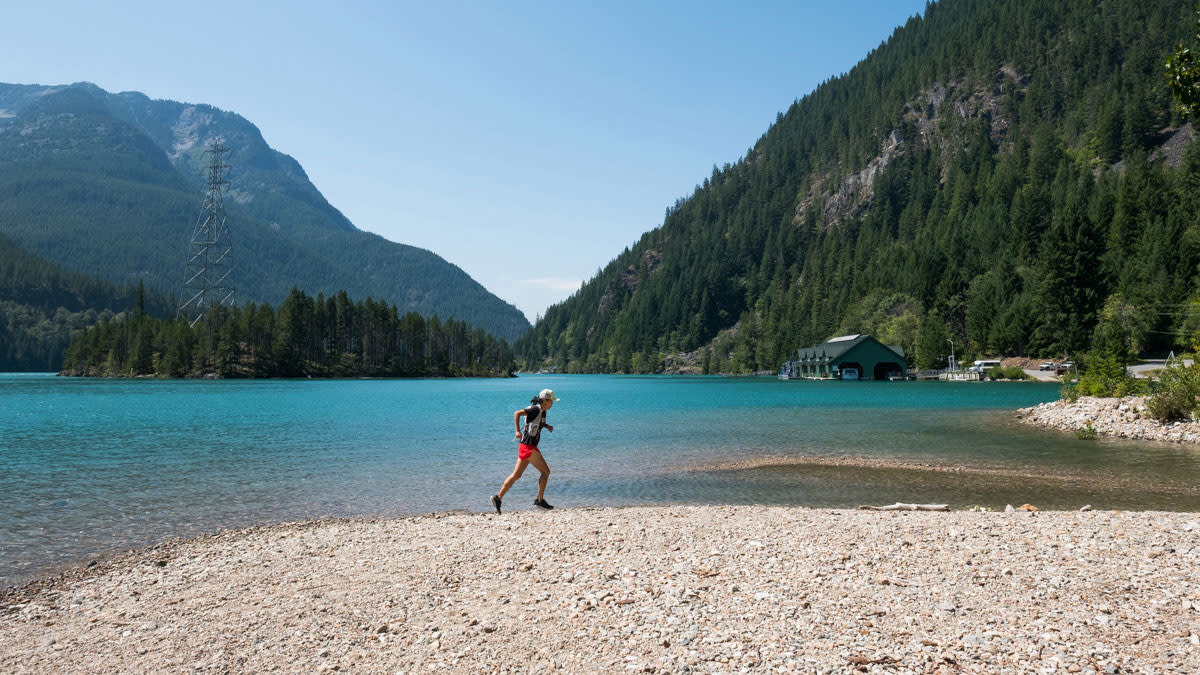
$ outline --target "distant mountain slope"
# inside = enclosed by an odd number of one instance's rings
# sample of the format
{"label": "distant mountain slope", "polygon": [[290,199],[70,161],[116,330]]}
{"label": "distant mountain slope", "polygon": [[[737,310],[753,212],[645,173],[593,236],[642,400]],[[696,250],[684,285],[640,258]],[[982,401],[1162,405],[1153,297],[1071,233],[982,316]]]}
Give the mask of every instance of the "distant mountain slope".
{"label": "distant mountain slope", "polygon": [[515,307],[496,297],[455,266],[429,251],[392,242],[358,229],[324,199],[295,160],[268,147],[255,126],[238,115],[202,105],[152,100],[138,93],[111,94],[87,83],[56,87],[0,84],[0,231],[30,251],[65,267],[119,282],[143,279],[148,286],[170,291],[180,288],[188,240],[201,206],[202,150],[218,135],[231,147],[231,188],[225,203],[233,227],[239,298],[280,303],[293,285],[313,294],[341,291],[359,298],[372,297],[396,304],[401,310],[462,320],[511,341],[528,331],[529,323]]}
{"label": "distant mountain slope", "polygon": [[670,208],[662,226],[644,235],[565,302],[550,308],[517,348],[526,360],[576,371],[654,371],[679,358],[715,371],[775,370],[794,350],[839,334],[872,333],[888,344],[900,344],[922,368],[944,363],[949,353],[1060,355],[1095,347],[1116,352],[1184,346],[1193,339],[1185,305],[1200,289],[1200,159],[1190,126],[1173,114],[1162,65],[1175,43],[1195,41],[1194,0],[943,0],[929,5],[848,73],[828,81],[791,105],[739,161],[715,170],[692,195]]}
{"label": "distant mountain slope", "polygon": [[[112,316],[135,308],[137,301],[136,286],[120,286],[64,270],[19,248],[8,238],[0,234],[0,371],[56,371],[61,368],[64,350],[77,331]],[[166,317],[173,312],[173,301],[152,292],[144,292],[143,307],[148,314]]]}

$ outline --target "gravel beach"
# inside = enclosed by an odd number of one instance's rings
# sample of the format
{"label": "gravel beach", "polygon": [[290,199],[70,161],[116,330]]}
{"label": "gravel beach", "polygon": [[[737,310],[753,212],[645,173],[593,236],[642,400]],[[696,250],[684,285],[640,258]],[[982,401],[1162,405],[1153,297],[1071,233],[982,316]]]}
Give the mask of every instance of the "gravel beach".
{"label": "gravel beach", "polygon": [[1194,513],[1130,512],[876,512],[774,507],[665,506],[478,514],[456,513],[382,520],[320,521],[241,530],[155,546],[9,591],[0,597],[0,673],[152,672],[603,672],[1200,672],[1200,518]]}
{"label": "gravel beach", "polygon": [[1146,397],[1132,396],[1121,398],[1081,397],[1075,402],[1060,399],[1017,411],[1017,419],[1025,424],[1063,431],[1073,432],[1089,427],[1102,437],[1156,441],[1188,445],[1200,445],[1200,421],[1181,421],[1164,424],[1150,417],[1146,411]]}

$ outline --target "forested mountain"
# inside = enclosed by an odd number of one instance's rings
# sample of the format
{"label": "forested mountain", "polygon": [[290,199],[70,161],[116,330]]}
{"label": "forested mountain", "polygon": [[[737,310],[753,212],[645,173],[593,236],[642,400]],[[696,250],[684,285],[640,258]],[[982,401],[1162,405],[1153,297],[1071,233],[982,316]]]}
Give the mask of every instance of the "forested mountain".
{"label": "forested mountain", "polygon": [[[58,371],[61,367],[64,351],[77,331],[137,307],[139,289],[135,286],[120,286],[64,270],[19,248],[0,234],[0,371]],[[147,313],[165,316],[173,313],[173,300],[142,289],[142,307]]]}
{"label": "forested mountain", "polygon": [[465,321],[509,341],[528,331],[529,323],[515,307],[491,294],[460,269],[429,251],[395,243],[357,229],[317,191],[295,159],[269,148],[256,127],[238,115],[208,106],[150,99],[139,93],[111,94],[85,83],[67,86],[0,85],[0,232],[28,251],[69,269],[120,283],[145,282],[146,286],[176,294],[181,286],[188,243],[203,201],[202,150],[218,135],[230,149],[231,186],[225,202],[234,237],[238,299],[281,303],[294,285],[313,294],[345,291],[354,297],[375,297],[403,309]]}
{"label": "forested mountain", "polygon": [[1200,244],[1200,155],[1191,126],[1173,112],[1163,64],[1176,43],[1195,42],[1195,0],[941,0],[910,20],[848,73],[829,80],[791,105],[738,162],[717,167],[692,194],[667,209],[664,223],[621,254],[569,299],[551,308],[517,349],[532,364],[550,363],[574,371],[655,371],[683,355],[713,371],[776,370],[794,349],[847,333],[872,333],[887,344],[901,344],[919,367],[938,365],[953,346],[959,355],[1059,355],[1095,348],[1115,353],[1186,346],[1194,337]]}

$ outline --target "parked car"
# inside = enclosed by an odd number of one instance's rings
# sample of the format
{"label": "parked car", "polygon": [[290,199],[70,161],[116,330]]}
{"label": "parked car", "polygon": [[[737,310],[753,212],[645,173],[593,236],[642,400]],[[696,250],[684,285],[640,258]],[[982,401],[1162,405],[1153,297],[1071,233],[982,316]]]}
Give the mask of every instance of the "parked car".
{"label": "parked car", "polygon": [[1056,363],[1048,361],[1040,364],[1039,370],[1043,371],[1054,370],[1056,367]]}
{"label": "parked car", "polygon": [[1074,363],[1071,361],[1066,361],[1062,363],[1057,365],[1054,370],[1055,374],[1061,376],[1065,376],[1066,373],[1074,368]]}

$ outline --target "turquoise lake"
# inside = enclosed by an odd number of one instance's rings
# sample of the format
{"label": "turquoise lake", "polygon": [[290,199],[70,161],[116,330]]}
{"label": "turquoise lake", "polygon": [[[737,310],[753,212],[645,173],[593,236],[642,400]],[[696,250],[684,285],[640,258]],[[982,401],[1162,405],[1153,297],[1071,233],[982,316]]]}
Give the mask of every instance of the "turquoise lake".
{"label": "turquoise lake", "polygon": [[[515,462],[512,413],[542,387],[552,387],[561,398],[548,417],[556,432],[543,432],[542,450],[553,471],[546,499],[560,507],[671,503],[774,504],[838,507],[905,502],[949,502],[953,508],[1029,503],[1045,508],[1200,510],[1200,450],[1147,442],[1077,441],[1071,435],[1026,428],[1013,422],[1015,409],[1058,398],[1057,385],[1025,383],[846,382],[781,381],[771,378],[592,376],[554,375],[485,380],[183,381],[69,379],[43,375],[0,375],[0,587],[107,552],[220,529],[326,516],[387,516],[451,510],[483,511]],[[531,509],[538,474],[531,468],[505,499],[506,510]]]}

